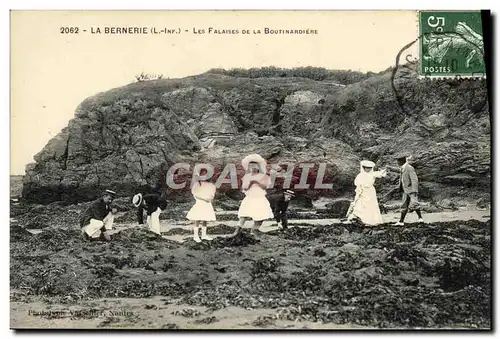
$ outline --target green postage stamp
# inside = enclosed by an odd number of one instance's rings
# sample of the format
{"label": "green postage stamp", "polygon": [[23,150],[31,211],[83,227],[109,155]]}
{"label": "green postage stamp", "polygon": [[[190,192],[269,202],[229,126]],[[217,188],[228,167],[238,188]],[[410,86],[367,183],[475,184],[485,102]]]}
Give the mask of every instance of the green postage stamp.
{"label": "green postage stamp", "polygon": [[425,77],[477,77],[484,78],[486,74],[485,69],[483,37],[481,15],[481,11],[419,11],[419,28],[420,44],[419,48],[420,58],[420,76]]}

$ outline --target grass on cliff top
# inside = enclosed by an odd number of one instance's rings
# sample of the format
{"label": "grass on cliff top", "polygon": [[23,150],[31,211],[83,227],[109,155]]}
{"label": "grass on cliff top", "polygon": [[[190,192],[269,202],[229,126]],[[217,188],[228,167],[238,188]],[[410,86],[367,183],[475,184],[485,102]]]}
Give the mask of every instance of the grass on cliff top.
{"label": "grass on cliff top", "polygon": [[362,81],[376,74],[372,72],[365,73],[349,70],[333,70],[320,67],[306,66],[308,67],[284,68],[270,66],[268,67],[262,67],[246,69],[241,68],[225,69],[211,69],[205,73],[208,74],[219,74],[245,78],[307,78],[318,81],[331,81],[346,85]]}
{"label": "grass on cliff top", "polygon": [[191,86],[202,87],[209,87],[216,90],[229,90],[241,87],[256,88],[261,86],[276,89],[309,90],[327,94],[337,91],[347,84],[352,84],[372,78],[375,74],[370,72],[366,74],[353,71],[334,71],[321,68],[309,67],[290,69],[285,69],[269,67],[248,70],[238,69],[228,70],[214,69],[202,74],[176,79],[161,79],[136,82],[100,93],[87,99],[81,104],[80,111],[88,104],[100,105],[110,104],[123,97],[140,96],[144,99],[155,99],[166,92]]}

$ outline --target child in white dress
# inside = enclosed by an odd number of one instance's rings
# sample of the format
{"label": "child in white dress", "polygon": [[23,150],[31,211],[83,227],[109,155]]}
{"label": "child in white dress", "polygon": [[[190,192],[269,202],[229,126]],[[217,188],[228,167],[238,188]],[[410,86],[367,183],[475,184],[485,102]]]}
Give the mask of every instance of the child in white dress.
{"label": "child in white dress", "polygon": [[[203,240],[212,240],[212,238],[207,235],[207,222],[216,220],[215,212],[212,204],[216,191],[216,187],[213,183],[204,180],[200,180],[199,176],[195,175],[193,178],[194,183],[191,190],[192,194],[196,201],[194,205],[187,214],[187,219],[195,222],[193,229],[194,233],[193,240],[199,243]],[[201,227],[202,235],[200,240],[199,233]]]}
{"label": "child in white dress", "polygon": [[242,187],[245,197],[242,201],[238,211],[239,223],[233,235],[234,236],[238,234],[246,221],[252,219],[254,222],[251,233],[256,236],[258,231],[264,220],[274,218],[274,215],[269,202],[266,196],[266,190],[270,182],[270,178],[266,173],[266,160],[257,154],[253,154],[246,157],[242,160],[242,165],[246,172],[242,180]]}

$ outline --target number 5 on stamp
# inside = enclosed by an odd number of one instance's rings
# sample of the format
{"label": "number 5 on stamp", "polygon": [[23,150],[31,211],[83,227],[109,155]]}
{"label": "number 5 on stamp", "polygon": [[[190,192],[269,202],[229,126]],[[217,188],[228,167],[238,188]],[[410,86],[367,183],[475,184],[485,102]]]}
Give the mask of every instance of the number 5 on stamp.
{"label": "number 5 on stamp", "polygon": [[485,69],[483,37],[481,15],[481,11],[419,11],[420,55],[420,75],[428,77],[485,77]]}

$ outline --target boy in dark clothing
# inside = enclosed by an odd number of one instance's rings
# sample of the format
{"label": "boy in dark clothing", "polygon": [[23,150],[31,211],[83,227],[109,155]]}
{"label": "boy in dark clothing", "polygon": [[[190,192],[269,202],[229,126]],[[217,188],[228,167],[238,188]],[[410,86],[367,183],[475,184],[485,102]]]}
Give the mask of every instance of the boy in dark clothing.
{"label": "boy in dark clothing", "polygon": [[159,216],[162,210],[166,209],[167,205],[166,199],[161,196],[157,194],[145,194],[144,196],[140,193],[133,196],[133,202],[134,206],[138,208],[137,213],[137,220],[140,225],[144,224],[144,211],[146,211],[147,219],[147,223],[151,231],[160,235],[161,233],[161,228],[159,220]]}
{"label": "boy in dark clothing", "polygon": [[290,190],[286,190],[285,192],[278,194],[272,194],[267,196],[274,214],[275,219],[279,225],[280,221],[283,229],[288,229],[288,221],[286,212],[288,208],[289,202],[294,195],[294,192]]}
{"label": "boy in dark clothing", "polygon": [[87,239],[94,240],[99,239],[102,235],[106,241],[112,240],[111,239],[108,231],[112,229],[114,215],[117,211],[116,208],[112,208],[112,202],[117,194],[114,191],[106,190],[101,198],[95,200],[83,214],[80,219],[80,226],[82,227],[82,231]]}

